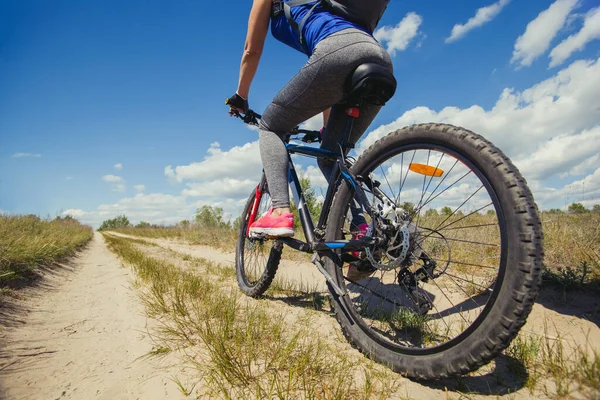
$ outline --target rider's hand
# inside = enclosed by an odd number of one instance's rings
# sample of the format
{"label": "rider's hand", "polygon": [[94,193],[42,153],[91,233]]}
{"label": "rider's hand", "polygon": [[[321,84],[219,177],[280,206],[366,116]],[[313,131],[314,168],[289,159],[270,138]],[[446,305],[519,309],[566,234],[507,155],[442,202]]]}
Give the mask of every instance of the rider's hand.
{"label": "rider's hand", "polygon": [[230,106],[231,109],[236,109],[238,112],[245,113],[248,111],[249,107],[248,100],[242,97],[236,92],[235,94],[226,100],[226,105]]}

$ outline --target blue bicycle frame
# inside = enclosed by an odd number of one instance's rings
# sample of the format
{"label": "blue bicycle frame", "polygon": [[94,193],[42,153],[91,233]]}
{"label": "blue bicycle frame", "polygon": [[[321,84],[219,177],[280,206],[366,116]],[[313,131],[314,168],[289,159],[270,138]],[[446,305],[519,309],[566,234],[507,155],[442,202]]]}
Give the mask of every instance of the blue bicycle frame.
{"label": "blue bicycle frame", "polygon": [[[287,143],[286,148],[289,155],[289,168],[288,181],[297,207],[300,220],[307,243],[302,242],[295,239],[287,238],[281,239],[284,243],[298,250],[308,252],[317,252],[335,249],[339,249],[343,252],[361,250],[374,244],[374,240],[369,237],[358,240],[339,240],[331,242],[323,242],[324,231],[328,214],[337,188],[344,180],[351,188],[359,203],[367,214],[371,214],[372,209],[362,188],[358,183],[356,178],[349,170],[342,155],[332,151],[306,146]],[[330,183],[325,197],[321,213],[316,229],[306,203],[298,177],[291,158],[291,154],[299,154],[320,159],[326,159],[335,162],[331,175],[333,178]],[[345,149],[345,140],[341,140],[341,149]]]}

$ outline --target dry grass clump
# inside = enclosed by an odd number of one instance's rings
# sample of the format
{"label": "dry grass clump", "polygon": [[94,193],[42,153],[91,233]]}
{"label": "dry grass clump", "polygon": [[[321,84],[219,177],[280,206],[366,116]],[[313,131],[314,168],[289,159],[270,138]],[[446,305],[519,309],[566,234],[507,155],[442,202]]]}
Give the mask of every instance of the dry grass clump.
{"label": "dry grass clump", "polygon": [[51,264],[73,254],[91,239],[93,235],[91,227],[81,224],[76,220],[69,217],[63,218],[59,217],[53,220],[44,220],[34,215],[0,215],[0,285],[4,285],[29,276],[36,266]]}
{"label": "dry grass clump", "polygon": [[235,246],[237,238],[237,230],[231,228],[226,226],[222,227],[208,227],[192,224],[185,226],[145,227],[135,228],[137,227],[125,227],[114,230],[123,234],[151,238],[176,239],[184,240],[193,244],[199,244],[214,247],[222,250],[231,252],[235,251]]}
{"label": "dry grass clump", "polygon": [[[591,212],[582,214],[567,214],[541,213],[544,236],[545,263],[547,280],[568,289],[584,286],[600,287],[600,213]],[[444,235],[449,239],[454,260],[467,263],[496,265],[499,257],[499,248],[491,246],[475,245],[467,241],[490,243],[499,243],[499,233],[497,225],[487,225],[498,223],[494,215],[473,214],[466,217],[452,216],[448,221],[443,222],[447,217],[443,215],[420,217],[419,226],[434,228],[441,223],[446,225],[460,219],[458,223],[451,225],[452,230],[444,230]],[[153,238],[170,238],[184,240],[191,243],[210,246],[229,252],[235,251],[238,230],[230,227],[202,227],[193,224],[185,226],[135,228],[131,227],[118,229],[118,232],[130,235]],[[445,259],[447,253],[444,241],[432,234],[425,244],[429,252],[438,255],[440,259]],[[308,255],[286,248],[283,254],[284,258],[296,260],[308,260]],[[481,272],[480,268],[456,263],[455,268],[466,274],[476,274]],[[303,240],[301,229],[297,233],[298,239]],[[460,229],[464,226],[477,226],[481,227]],[[488,276],[480,276],[485,280]]]}
{"label": "dry grass clump", "polygon": [[526,385],[532,392],[536,389],[541,390],[550,397],[558,397],[562,398],[583,395],[587,398],[595,398],[600,392],[600,355],[590,343],[569,344],[563,337],[552,337],[548,334],[546,328],[546,333],[542,335],[534,335],[523,333],[518,335],[504,352],[516,360],[512,369],[515,374],[523,373],[522,368],[515,364],[519,363],[526,368]]}
{"label": "dry grass clump", "polygon": [[596,289],[600,289],[600,213],[592,212],[579,214],[564,214],[542,213],[542,222],[543,226],[545,251],[544,262],[547,270],[546,278],[553,282],[557,283],[566,289],[584,286],[591,286]]}
{"label": "dry grass clump", "polygon": [[[270,307],[268,302],[252,300],[241,295],[238,289],[219,283],[204,271],[182,269],[175,265],[146,256],[126,239],[105,235],[109,247],[134,269],[143,283],[143,299],[149,315],[159,321],[160,326],[155,338],[157,344],[153,354],[162,354],[176,350],[184,353],[198,373],[198,380],[204,384],[195,395],[201,396],[227,398],[324,398],[329,399],[364,398],[386,398],[397,386],[396,379],[387,371],[364,360],[352,360],[345,353],[324,340],[311,327],[309,312],[297,317]],[[187,396],[194,389],[179,387]]]}
{"label": "dry grass clump", "polygon": [[[194,224],[183,226],[179,225],[175,226],[129,227],[124,227],[111,230],[119,233],[132,236],[159,239],[173,239],[185,241],[192,244],[208,246],[228,252],[235,252],[238,235],[238,230],[227,226],[219,227],[207,227]],[[310,261],[310,255],[296,251],[285,246],[282,255],[283,258],[297,261]],[[296,231],[296,239],[305,241],[305,239],[301,229]]]}

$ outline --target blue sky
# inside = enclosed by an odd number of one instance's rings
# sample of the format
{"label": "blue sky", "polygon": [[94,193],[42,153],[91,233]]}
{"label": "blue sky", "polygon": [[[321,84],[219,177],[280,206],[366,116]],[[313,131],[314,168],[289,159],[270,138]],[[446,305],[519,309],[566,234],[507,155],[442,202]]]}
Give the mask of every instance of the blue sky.
{"label": "blue sky", "polygon": [[[131,220],[168,223],[191,217],[196,208],[205,204],[218,205],[234,216],[262,171],[256,143],[258,135],[227,115],[224,99],[235,91],[251,1],[211,2],[195,0],[64,1],[0,0],[0,213],[35,213],[51,217],[66,212],[96,226],[103,220],[125,212]],[[399,89],[365,134],[358,151],[391,130],[413,123],[435,121],[465,126],[489,138],[514,160],[532,186],[538,204],[544,209],[564,206],[566,201],[584,201],[587,207],[600,202],[600,12],[598,0],[391,1],[375,35],[392,55]],[[260,112],[307,58],[269,37],[250,95],[250,107]],[[322,183],[312,162],[300,162],[315,184]],[[319,127],[314,119],[308,126]]]}

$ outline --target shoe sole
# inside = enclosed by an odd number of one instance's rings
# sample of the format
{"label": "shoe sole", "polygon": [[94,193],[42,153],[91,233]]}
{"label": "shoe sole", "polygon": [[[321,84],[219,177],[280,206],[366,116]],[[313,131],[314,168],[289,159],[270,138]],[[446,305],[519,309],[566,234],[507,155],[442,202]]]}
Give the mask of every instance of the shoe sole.
{"label": "shoe sole", "polygon": [[266,236],[273,237],[290,237],[294,236],[294,230],[289,228],[255,228],[250,230],[249,234],[250,238],[261,238]]}

